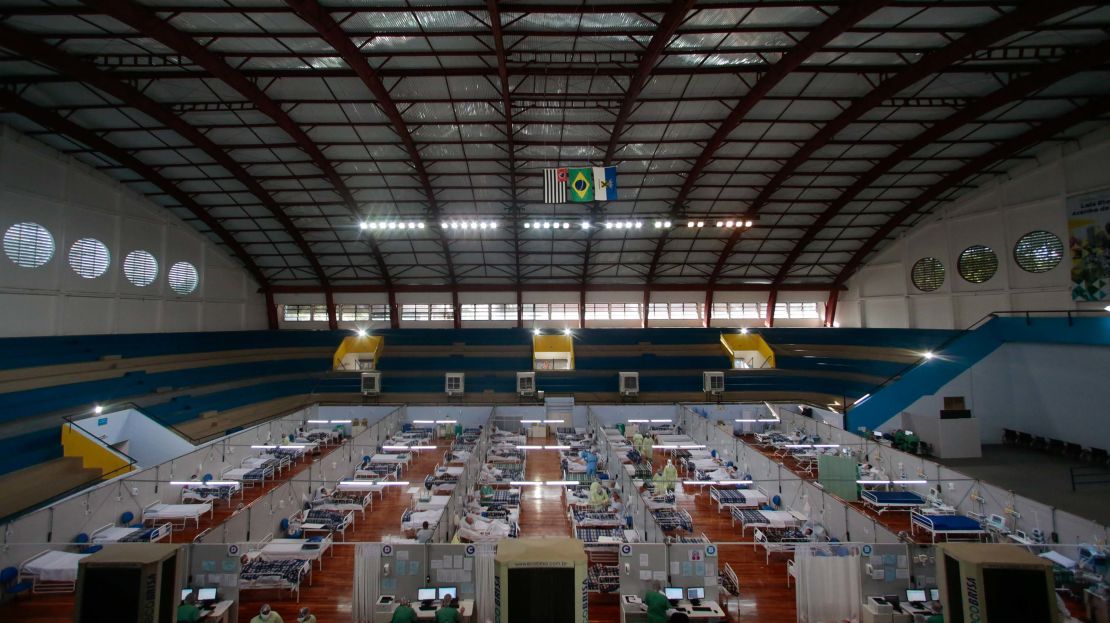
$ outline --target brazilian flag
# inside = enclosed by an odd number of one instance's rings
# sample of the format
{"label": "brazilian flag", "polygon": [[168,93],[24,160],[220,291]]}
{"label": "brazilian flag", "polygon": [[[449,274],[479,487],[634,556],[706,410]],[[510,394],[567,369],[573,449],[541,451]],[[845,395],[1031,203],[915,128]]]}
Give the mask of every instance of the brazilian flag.
{"label": "brazilian flag", "polygon": [[568,171],[568,195],[571,202],[590,202],[594,200],[594,191],[593,168],[570,168]]}

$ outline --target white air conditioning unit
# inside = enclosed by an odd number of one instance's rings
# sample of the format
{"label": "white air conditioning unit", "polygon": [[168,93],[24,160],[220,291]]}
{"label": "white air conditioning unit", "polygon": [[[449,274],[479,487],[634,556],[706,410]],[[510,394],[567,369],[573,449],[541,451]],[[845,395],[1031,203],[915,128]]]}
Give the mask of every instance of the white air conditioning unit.
{"label": "white air conditioning unit", "polygon": [[717,371],[705,371],[703,374],[703,391],[710,394],[719,395],[723,393],[725,388],[724,377],[723,372]]}
{"label": "white air conditioning unit", "polygon": [[464,395],[465,387],[465,373],[457,372],[452,373],[450,372],[445,374],[445,393],[451,397],[458,397]]}
{"label": "white air conditioning unit", "polygon": [[376,396],[380,394],[381,388],[381,372],[377,371],[365,372],[361,373],[361,392],[363,396]]}
{"label": "white air conditioning unit", "polygon": [[619,372],[619,391],[622,396],[636,396],[639,392],[639,372]]}
{"label": "white air conditioning unit", "polygon": [[519,396],[523,397],[536,395],[535,372],[517,372],[516,377],[516,382],[517,392]]}

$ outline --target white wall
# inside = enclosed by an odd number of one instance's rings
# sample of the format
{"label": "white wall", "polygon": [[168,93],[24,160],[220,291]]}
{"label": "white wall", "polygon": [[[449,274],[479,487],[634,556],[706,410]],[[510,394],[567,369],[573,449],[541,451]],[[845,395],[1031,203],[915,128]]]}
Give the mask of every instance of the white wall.
{"label": "white wall", "polygon": [[[225,252],[171,213],[76,160],[63,155],[8,128],[0,127],[0,236],[14,223],[35,222],[50,230],[56,246],[51,260],[39,268],[20,268],[5,255],[0,260],[0,336],[21,336],[265,329],[267,322],[263,296],[257,293],[258,283]],[[112,257],[107,273],[90,280],[79,276],[68,266],[68,249],[77,239],[93,237],[107,245]],[[125,277],[122,268],[123,258],[133,250],[147,250],[158,260],[158,278],[146,287],[133,286]],[[197,291],[185,296],[176,294],[167,284],[167,271],[178,261],[192,262],[200,275]]]}
{"label": "white wall", "polygon": [[963,396],[974,417],[978,418],[982,443],[1000,444],[1003,427],[1045,437],[1059,439],[1086,447],[1110,448],[1110,429],[1105,424],[1104,388],[1097,381],[1100,376],[1091,372],[1110,370],[1110,348],[1101,346],[1017,343],[1005,343],[992,353],[948,383],[934,395],[922,397],[903,411],[918,421],[924,418],[938,418],[944,396]]}
{"label": "white wall", "polygon": [[134,409],[125,409],[83,419],[74,422],[80,427],[109,445],[115,445],[126,441],[130,443],[124,452],[137,461],[139,468],[154,466],[190,452],[194,449],[193,444]]}
{"label": "white wall", "polygon": [[[1110,188],[1110,133],[1103,131],[1075,143],[1051,147],[1037,153],[1035,161],[1023,165],[966,196],[942,208],[889,244],[848,281],[848,291],[841,296],[836,319],[840,326],[948,329],[966,328],[993,311],[1018,310],[1061,310],[1083,308],[1101,309],[1105,304],[1080,306],[1071,300],[1066,201],[1069,197]],[[1037,229],[1055,233],[1064,245],[1064,258],[1054,270],[1036,274],[1023,271],[1013,259],[1013,247],[1022,236]],[[972,284],[958,275],[957,262],[960,253],[975,243],[992,247],[1000,261],[997,273],[984,284]],[[924,257],[937,257],[945,266],[945,283],[935,292],[923,293],[913,285],[909,274],[915,262]]]}

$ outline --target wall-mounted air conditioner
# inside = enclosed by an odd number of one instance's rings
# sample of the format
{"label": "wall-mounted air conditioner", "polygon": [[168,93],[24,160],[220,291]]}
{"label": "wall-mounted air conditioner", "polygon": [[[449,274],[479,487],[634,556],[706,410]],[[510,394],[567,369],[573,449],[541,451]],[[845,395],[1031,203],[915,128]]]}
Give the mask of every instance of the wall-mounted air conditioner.
{"label": "wall-mounted air conditioner", "polygon": [[381,388],[381,372],[376,371],[366,372],[361,373],[361,392],[363,396],[376,396],[380,394]]}
{"label": "wall-mounted air conditioner", "polygon": [[725,388],[724,377],[723,372],[717,371],[705,371],[703,374],[703,391],[710,394],[719,395],[723,393]]}
{"label": "wall-mounted air conditioner", "polygon": [[535,396],[536,392],[535,377],[535,372],[518,372],[516,375],[516,384],[518,396],[527,397]]}
{"label": "wall-mounted air conditioner", "polygon": [[460,372],[449,372],[445,374],[445,393],[451,397],[459,397],[464,395],[465,387],[465,374]]}
{"label": "wall-mounted air conditioner", "polygon": [[639,372],[619,372],[619,391],[622,396],[636,396],[639,392]]}

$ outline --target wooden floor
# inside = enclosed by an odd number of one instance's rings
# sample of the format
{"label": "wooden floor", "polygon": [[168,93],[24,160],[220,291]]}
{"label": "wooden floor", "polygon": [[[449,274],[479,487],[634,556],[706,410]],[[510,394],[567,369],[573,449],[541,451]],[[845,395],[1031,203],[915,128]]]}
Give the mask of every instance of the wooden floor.
{"label": "wooden floor", "polygon": [[[239,620],[244,623],[257,614],[262,603],[268,603],[288,621],[295,621],[300,606],[309,606],[320,623],[346,623],[351,620],[354,549],[352,542],[379,542],[384,535],[399,534],[399,517],[410,501],[403,486],[386,489],[383,499],[375,497],[373,509],[348,532],[347,543],[337,543],[333,549],[334,555],[325,558],[322,571],[313,572],[312,585],[302,587],[300,604],[271,592],[246,592],[241,595]],[[729,563],[737,573],[741,587],[741,598],[724,600],[730,621],[785,623],[795,621],[794,590],[786,586],[785,559],[774,560],[767,566],[761,549],[758,553],[749,545],[720,545],[720,564]],[[562,489],[554,487],[527,487],[522,494],[520,525],[523,536],[570,536],[571,530],[564,506]],[[0,621],[18,621],[22,623],[69,623],[72,619],[72,595],[32,595],[0,607]],[[718,514],[706,493],[691,490],[679,496],[679,503],[694,516],[695,533],[702,533],[717,543],[740,540],[739,529],[731,527],[728,513]],[[527,456],[527,480],[559,480],[562,476],[557,451],[533,451]],[[591,595],[589,621],[599,623],[619,621],[617,595]],[[435,468],[443,453],[437,450],[420,452],[403,477],[407,480],[418,483]],[[201,530],[217,525],[226,519],[235,506],[221,505],[212,519],[202,522]],[[247,490],[243,503],[248,504],[279,482]],[[199,531],[194,529],[174,534],[174,542],[190,542]],[[305,467],[301,464],[281,477],[286,479]],[[660,451],[655,458],[657,462],[664,459]]]}

